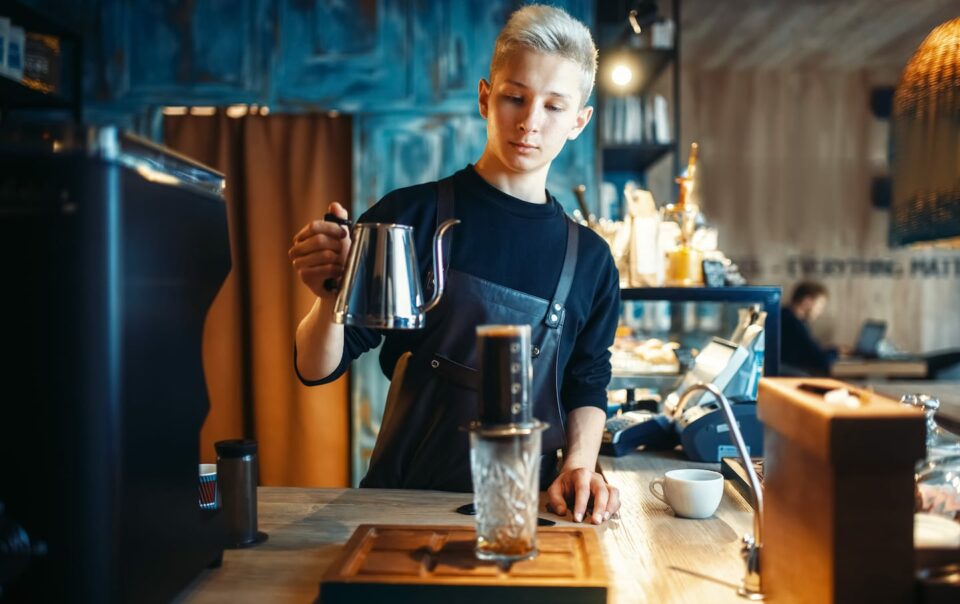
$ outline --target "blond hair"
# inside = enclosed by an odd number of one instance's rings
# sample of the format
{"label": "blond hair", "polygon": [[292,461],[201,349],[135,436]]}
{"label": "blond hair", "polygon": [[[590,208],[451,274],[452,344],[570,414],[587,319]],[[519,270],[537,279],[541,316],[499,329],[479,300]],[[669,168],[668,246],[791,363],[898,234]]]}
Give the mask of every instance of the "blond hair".
{"label": "blond hair", "polygon": [[490,80],[505,63],[510,53],[518,48],[523,48],[547,54],[556,55],[572,61],[578,65],[582,74],[580,90],[582,94],[581,107],[585,104],[593,89],[597,66],[597,50],[589,30],[580,22],[561,9],[547,5],[532,4],[515,11],[497,37],[490,67]]}

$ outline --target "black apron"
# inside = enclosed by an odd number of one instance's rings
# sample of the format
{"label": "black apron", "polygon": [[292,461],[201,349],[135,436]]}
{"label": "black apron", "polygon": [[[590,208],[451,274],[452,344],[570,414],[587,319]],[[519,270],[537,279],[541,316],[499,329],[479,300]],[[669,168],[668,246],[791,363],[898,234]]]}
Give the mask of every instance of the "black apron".
{"label": "black apron", "polygon": [[[549,301],[447,268],[447,284],[440,304],[426,316],[427,324],[442,326],[430,331],[413,353],[405,353],[395,367],[384,415],[368,471],[360,487],[428,489],[468,492],[472,490],[469,450],[469,434],[462,428],[478,417],[479,403],[476,340],[476,327],[485,324],[531,324],[533,378],[531,395],[534,416],[550,425],[542,434],[541,488],[548,486],[555,476],[556,451],[565,444],[565,415],[559,396],[558,352],[565,316],[565,304],[573,279],[577,260],[578,226],[568,218],[565,258],[553,299]],[[437,225],[455,215],[452,178],[439,181]],[[455,228],[445,239],[445,251],[449,251],[449,237],[457,235]]]}

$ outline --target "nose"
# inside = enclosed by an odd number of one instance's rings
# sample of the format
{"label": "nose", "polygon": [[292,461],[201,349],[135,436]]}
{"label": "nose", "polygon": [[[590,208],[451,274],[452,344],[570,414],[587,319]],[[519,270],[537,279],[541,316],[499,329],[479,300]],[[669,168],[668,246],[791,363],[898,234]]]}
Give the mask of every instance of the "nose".
{"label": "nose", "polygon": [[525,110],[521,116],[518,125],[519,130],[526,133],[538,132],[543,118],[543,113],[536,104],[530,104]]}

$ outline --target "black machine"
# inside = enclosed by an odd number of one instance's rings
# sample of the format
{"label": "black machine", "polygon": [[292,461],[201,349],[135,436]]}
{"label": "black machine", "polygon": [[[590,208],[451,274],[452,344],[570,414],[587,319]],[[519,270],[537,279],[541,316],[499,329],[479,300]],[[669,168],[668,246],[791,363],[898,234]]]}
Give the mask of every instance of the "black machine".
{"label": "black machine", "polygon": [[202,330],[207,310],[231,267],[222,175],[148,143],[105,129],[15,134],[14,140],[0,138],[0,251],[2,344],[0,426],[0,527],[8,546],[0,557],[0,600],[7,602],[168,602],[201,571],[222,558],[223,529],[219,511],[198,508],[199,431],[209,409],[201,355]]}
{"label": "black machine", "polygon": [[[619,457],[632,452],[642,445],[649,450],[671,449],[680,444],[686,456],[693,461],[710,462],[719,462],[721,458],[734,456],[738,453],[732,442],[728,426],[719,403],[711,401],[687,409],[678,420],[673,420],[666,415],[645,411],[630,411],[607,420],[601,444],[601,454]],[[755,402],[746,401],[733,404],[732,409],[750,456],[763,456],[763,427],[757,417]]]}
{"label": "black machine", "polygon": [[619,457],[635,451],[639,446],[644,446],[649,449],[656,450],[672,448],[679,443],[672,422],[666,415],[654,413],[650,411],[629,411],[606,420],[600,451],[601,454]]}
{"label": "black machine", "polygon": [[[732,441],[730,430],[719,402],[711,401],[687,409],[676,422],[676,427],[684,452],[690,460],[704,462],[720,462],[723,457],[735,457],[738,451]],[[753,457],[761,457],[763,453],[763,427],[757,417],[757,404],[752,402],[735,402],[731,408],[749,454]]]}

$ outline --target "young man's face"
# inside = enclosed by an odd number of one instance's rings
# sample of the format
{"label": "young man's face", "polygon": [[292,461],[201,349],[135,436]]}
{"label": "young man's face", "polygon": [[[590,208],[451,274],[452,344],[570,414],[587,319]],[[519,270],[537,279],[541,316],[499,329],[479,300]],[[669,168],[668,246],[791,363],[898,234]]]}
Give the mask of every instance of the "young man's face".
{"label": "young man's face", "polygon": [[818,295],[816,296],[808,296],[802,299],[796,307],[798,313],[798,317],[806,321],[812,322],[818,318],[824,311],[827,303],[827,297],[824,295]]}
{"label": "young man's face", "polygon": [[576,63],[562,57],[525,50],[515,50],[496,73],[492,74],[492,83],[481,80],[479,88],[480,113],[487,121],[487,144],[485,155],[491,155],[507,172],[528,173],[546,169],[561,150],[566,141],[575,139],[587,124],[592,114],[592,107],[581,108],[581,72]]}
{"label": "young man's face", "polygon": [[821,295],[813,298],[809,312],[809,320],[812,321],[816,320],[824,311],[827,303],[827,299],[825,295]]}

